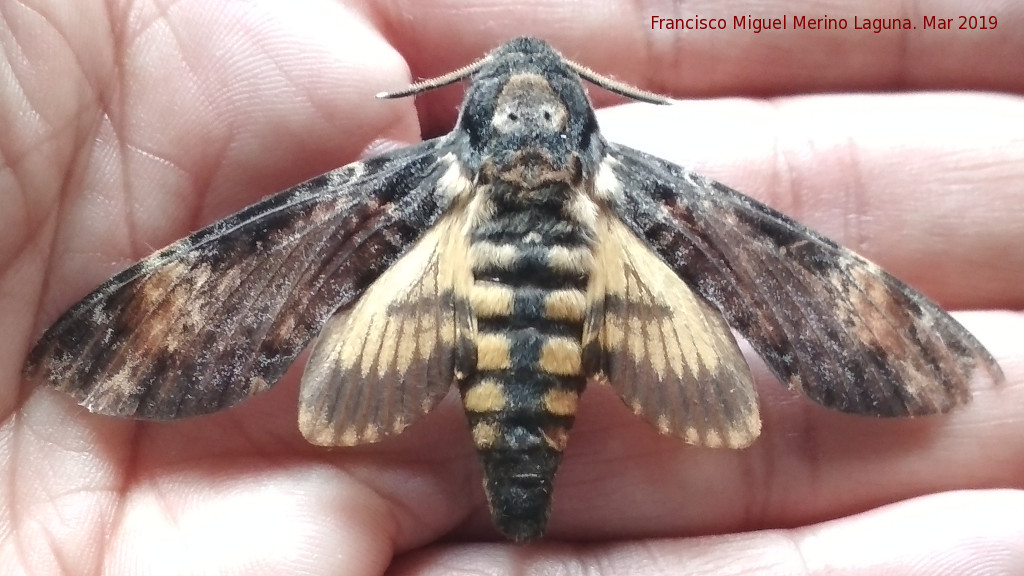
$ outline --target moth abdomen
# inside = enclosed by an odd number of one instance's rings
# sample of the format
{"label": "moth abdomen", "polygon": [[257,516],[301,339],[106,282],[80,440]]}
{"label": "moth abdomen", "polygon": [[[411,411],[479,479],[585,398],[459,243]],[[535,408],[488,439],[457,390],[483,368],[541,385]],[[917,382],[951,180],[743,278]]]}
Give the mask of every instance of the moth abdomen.
{"label": "moth abdomen", "polygon": [[523,192],[517,199],[509,188],[499,192],[505,196],[496,202],[499,208],[477,223],[470,235],[469,263],[474,279],[468,298],[477,325],[473,340],[476,356],[475,371],[459,385],[474,441],[483,465],[485,490],[496,526],[509,538],[521,542],[542,536],[546,525],[554,477],[586,382],[582,369],[582,341],[587,305],[586,292],[594,262],[589,229],[565,210],[572,192],[568,189]]}

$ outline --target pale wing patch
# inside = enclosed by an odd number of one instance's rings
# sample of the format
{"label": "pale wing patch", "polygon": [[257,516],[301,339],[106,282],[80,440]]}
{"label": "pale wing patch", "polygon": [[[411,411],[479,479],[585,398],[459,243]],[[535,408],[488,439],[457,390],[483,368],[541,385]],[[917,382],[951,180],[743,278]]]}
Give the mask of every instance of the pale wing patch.
{"label": "pale wing patch", "polygon": [[676,435],[691,444],[737,448],[749,445],[761,432],[756,393],[749,369],[729,329],[721,315],[693,291],[615,217],[605,217],[600,220],[596,254],[598,271],[587,290],[591,307],[584,333],[585,355],[601,354],[600,358],[584,358],[584,364],[598,381],[605,379],[619,392],[625,403],[664,434]]}
{"label": "pale wing patch", "polygon": [[457,300],[465,295],[468,282],[461,279],[444,260],[464,258],[466,247],[461,234],[461,222],[450,218],[441,222],[422,237],[418,243],[375,282],[355,305],[334,315],[325,326],[314,348],[302,379],[299,426],[306,439],[317,445],[350,445],[375,442],[398,433],[437,404],[453,383],[456,342],[459,335],[457,313]]}

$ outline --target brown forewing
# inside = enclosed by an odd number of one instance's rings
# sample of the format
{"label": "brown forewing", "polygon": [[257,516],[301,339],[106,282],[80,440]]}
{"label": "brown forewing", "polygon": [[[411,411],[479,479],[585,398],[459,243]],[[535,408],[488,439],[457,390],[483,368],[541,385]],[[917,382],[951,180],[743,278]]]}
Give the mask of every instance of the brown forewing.
{"label": "brown forewing", "polygon": [[335,170],[254,205],[152,255],[108,281],[66,313],[46,331],[30,355],[25,370],[27,377],[45,380],[71,394],[92,411],[110,415],[163,419],[206,413],[227,407],[274,384],[331,313],[357,297],[437,216],[440,211],[432,187],[442,172],[436,142],[429,143]]}
{"label": "brown forewing", "polygon": [[777,376],[822,405],[848,412],[884,416],[909,416],[943,412],[969,400],[971,379],[977,377],[999,383],[1004,377],[992,356],[971,334],[930,300],[867,260],[748,197],[666,161],[623,146],[611,145],[612,168],[625,194],[618,210],[631,229],[643,238],[679,276],[721,310],[732,326],[744,335]]}

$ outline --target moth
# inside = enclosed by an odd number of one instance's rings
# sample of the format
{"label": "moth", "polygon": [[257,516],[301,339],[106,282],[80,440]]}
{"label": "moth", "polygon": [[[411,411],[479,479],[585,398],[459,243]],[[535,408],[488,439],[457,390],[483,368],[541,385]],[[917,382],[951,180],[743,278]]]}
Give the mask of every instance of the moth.
{"label": "moth", "polygon": [[782,382],[821,405],[844,412],[888,418],[943,413],[969,400],[972,379],[1003,380],[1001,370],[987,349],[937,305],[867,260],[749,197],[670,162],[603,140],[582,80],[637,100],[663,104],[665,99],[611,80],[563,57],[543,41],[518,37],[465,68],[385,96],[407,96],[470,78],[456,127],[445,136],[334,170],[242,210],[165,248],[113,277],[69,310],[43,334],[26,363],[25,374],[71,394],[93,413],[143,419],[173,419],[219,411],[272,387],[311,339],[319,333],[302,377],[298,421],[303,436],[316,445],[345,446],[375,442],[400,433],[457,387],[482,464],[486,496],[497,529],[514,542],[539,538],[547,525],[554,478],[580,398],[587,383],[609,384],[632,410],[661,432],[698,446],[743,448],[755,440],[761,427],[753,379],[730,327],[743,336]]}

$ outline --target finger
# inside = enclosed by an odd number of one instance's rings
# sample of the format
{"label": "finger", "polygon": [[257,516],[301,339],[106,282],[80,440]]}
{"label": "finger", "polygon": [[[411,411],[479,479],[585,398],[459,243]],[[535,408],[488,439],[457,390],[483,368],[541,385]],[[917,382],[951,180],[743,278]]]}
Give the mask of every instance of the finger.
{"label": "finger", "polygon": [[[18,546],[0,546],[0,567],[18,566],[25,573],[54,574],[71,565],[78,573],[126,574],[153,573],[380,575],[397,549],[407,549],[439,536],[456,521],[442,513],[436,482],[444,477],[408,454],[430,454],[429,462],[438,468],[471,469],[446,465],[445,443],[415,446],[401,459],[389,457],[389,446],[368,450],[331,451],[305,443],[295,425],[296,391],[278,388],[231,411],[208,417],[171,422],[143,423],[94,415],[59,399],[60,393],[49,389],[31,396],[0,442],[10,455],[6,471],[12,482],[0,505],[6,535],[34,554],[20,554]],[[455,419],[441,415],[431,423],[445,439],[456,436],[442,426]],[[395,493],[416,503],[404,507]],[[464,421],[456,423],[460,431],[468,435]]]}
{"label": "finger", "polygon": [[570,546],[558,543],[542,543],[526,548],[507,545],[447,545],[414,552],[398,559],[387,572],[391,576],[449,574],[454,566],[467,573],[482,574],[586,573],[659,575],[683,573],[704,576],[732,574],[788,576],[848,576],[886,574],[941,576],[1016,574],[1024,570],[1024,530],[1018,519],[1024,511],[1024,492],[995,490],[940,494],[900,503],[840,520],[802,528],[704,537]]}
{"label": "finger", "polygon": [[112,43],[105,59],[84,70],[84,82],[102,94],[84,111],[94,119],[72,144],[81,147],[60,186],[40,191],[32,200],[48,204],[36,212],[43,223],[49,214],[59,213],[59,220],[45,222],[53,237],[47,253],[53,257],[49,283],[56,290],[52,312],[63,308],[109,274],[161,246],[269,194],[356,159],[370,144],[383,138],[415,140],[419,132],[411,104],[382,102],[372,97],[382,86],[408,77],[404,62],[369,25],[347,7],[326,3],[306,3],[296,6],[229,3],[214,12],[197,5],[157,14],[146,12],[148,5],[132,4],[115,15],[118,31],[132,41]]}
{"label": "finger", "polygon": [[143,475],[123,499],[121,514],[104,540],[105,548],[97,574],[172,573],[248,574],[335,574],[345,576],[381,574],[392,558],[386,509],[374,495],[332,473],[331,468],[306,465],[289,467],[259,464],[252,459],[227,455],[205,464],[197,463],[175,473]]}
{"label": "finger", "polygon": [[[1024,50],[1024,34],[1012,23],[1021,19],[1022,6],[987,1],[967,8],[960,4],[912,3],[891,4],[868,0],[837,5],[810,0],[761,3],[753,14],[750,4],[739,2],[689,3],[682,9],[671,3],[607,3],[598,8],[586,1],[562,2],[554,0],[531,3],[529,10],[492,0],[469,2],[407,2],[387,4],[381,15],[417,75],[430,76],[460,67],[512,36],[526,34],[547,39],[567,55],[601,71],[642,86],[676,95],[755,93],[759,94],[905,88],[957,88],[1020,91],[1024,85],[1012,56]],[[696,16],[726,20],[726,30],[669,30],[652,18],[692,18]],[[847,20],[846,30],[794,29],[794,14]],[[756,33],[750,28],[738,28],[740,18],[780,18],[786,14],[788,29]],[[865,19],[907,19],[914,30],[864,30]],[[959,30],[960,16],[996,16],[996,29]],[[925,17],[952,18],[953,30],[926,29]],[[855,16],[862,28],[855,30]]]}
{"label": "finger", "polygon": [[687,166],[761,200],[873,260],[949,308],[1024,308],[1024,243],[1020,243],[1020,223],[1024,218],[1024,168],[1018,160],[1024,152],[1024,103],[1016,99],[984,94],[918,94],[894,96],[839,95],[782,99],[766,104],[740,100],[681,102],[671,106],[630,105],[602,111],[599,119],[606,139],[634,146]]}

